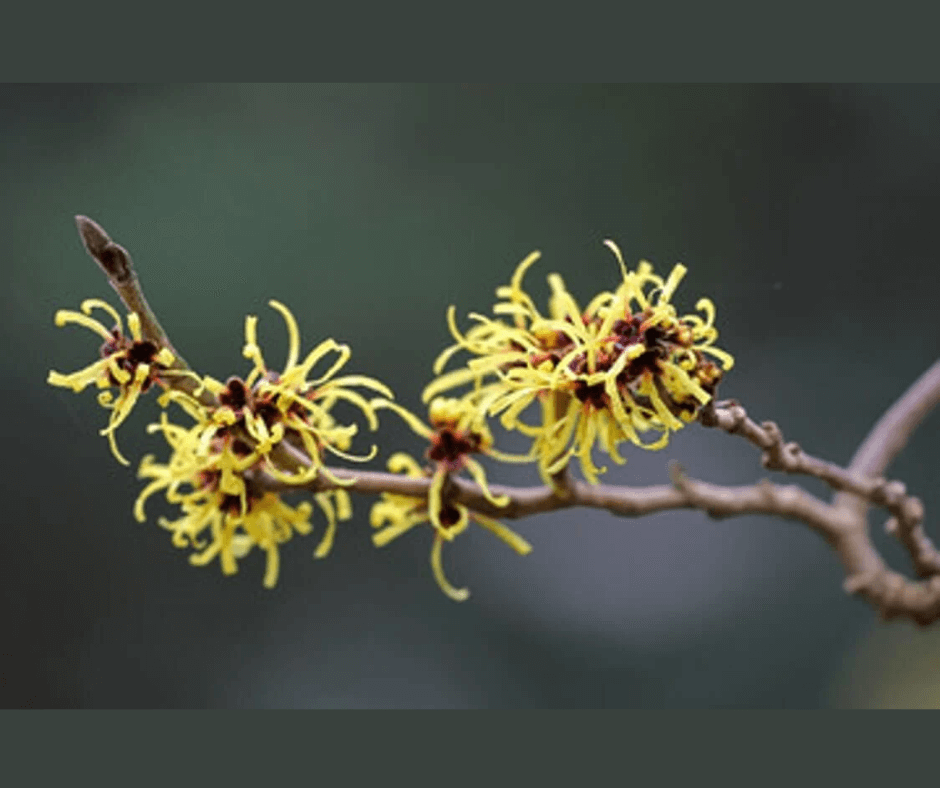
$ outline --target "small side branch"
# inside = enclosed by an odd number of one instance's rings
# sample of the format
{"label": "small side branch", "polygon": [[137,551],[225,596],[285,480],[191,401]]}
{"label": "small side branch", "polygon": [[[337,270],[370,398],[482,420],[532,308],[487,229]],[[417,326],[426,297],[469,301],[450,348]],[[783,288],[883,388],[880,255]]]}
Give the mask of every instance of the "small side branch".
{"label": "small side branch", "polygon": [[[872,477],[862,470],[871,463],[852,465],[848,469],[808,454],[795,442],[786,442],[778,425],[770,420],[758,424],[751,420],[742,406],[733,399],[705,406],[700,417],[701,424],[742,436],[763,451],[761,461],[765,469],[812,476],[825,482],[834,490],[848,495],[835,499],[840,508],[847,507],[857,515],[864,512],[867,503],[883,508],[891,514],[884,528],[897,537],[911,555],[915,570],[922,578],[940,573],[940,554],[922,527],[925,512],[921,499],[907,494],[906,486],[902,482],[889,480],[879,476]],[[878,445],[884,445],[889,431],[882,430]],[[888,463],[884,463],[875,473],[880,473]]]}
{"label": "small side branch", "polygon": [[811,476],[823,481],[835,490],[849,492],[887,510],[900,522],[910,527],[918,525],[924,517],[923,505],[919,499],[907,495],[905,486],[901,483],[880,478],[871,478],[853,469],[846,469],[834,463],[809,455],[795,442],[786,442],[782,432],[774,421],[765,421],[758,425],[749,418],[744,408],[733,399],[711,404],[702,409],[700,420],[705,427],[716,427],[732,434],[739,434],[762,450],[761,464],[765,469]]}

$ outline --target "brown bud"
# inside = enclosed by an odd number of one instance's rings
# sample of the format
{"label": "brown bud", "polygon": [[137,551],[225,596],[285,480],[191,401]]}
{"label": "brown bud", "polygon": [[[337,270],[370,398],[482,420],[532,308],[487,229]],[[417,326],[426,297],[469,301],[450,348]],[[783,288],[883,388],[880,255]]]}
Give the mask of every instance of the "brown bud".
{"label": "brown bud", "polygon": [[110,279],[117,283],[123,283],[132,277],[132,267],[130,255],[124,248],[113,242],[103,228],[91,219],[82,215],[77,215],[75,219],[78,230],[84,246],[89,255],[95,259]]}

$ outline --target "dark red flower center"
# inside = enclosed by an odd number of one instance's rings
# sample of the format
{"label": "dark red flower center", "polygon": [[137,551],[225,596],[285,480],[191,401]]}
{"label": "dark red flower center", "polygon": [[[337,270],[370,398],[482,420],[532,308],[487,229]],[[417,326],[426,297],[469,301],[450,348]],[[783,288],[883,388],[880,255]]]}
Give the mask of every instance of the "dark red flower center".
{"label": "dark red flower center", "polygon": [[[148,340],[138,340],[132,341],[121,333],[116,326],[111,329],[111,338],[103,343],[99,349],[101,358],[106,358],[114,356],[118,367],[133,377],[141,364],[151,365],[151,371],[141,383],[141,391],[146,392],[152,385],[162,365],[154,360],[159,350],[156,344]],[[110,385],[120,388],[121,384],[110,369],[108,375]]]}
{"label": "dark red flower center", "polygon": [[443,462],[453,465],[459,464],[465,455],[478,452],[480,447],[480,439],[478,435],[455,430],[451,428],[445,427],[438,430],[431,440],[431,445],[427,452],[428,459],[437,462]]}

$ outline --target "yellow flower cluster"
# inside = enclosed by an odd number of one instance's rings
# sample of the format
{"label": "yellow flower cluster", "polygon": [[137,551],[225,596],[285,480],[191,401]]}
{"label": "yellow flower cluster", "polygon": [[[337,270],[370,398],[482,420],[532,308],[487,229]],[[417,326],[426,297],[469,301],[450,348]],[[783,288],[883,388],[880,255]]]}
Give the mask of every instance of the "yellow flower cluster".
{"label": "yellow flower cluster", "polygon": [[[255,545],[267,553],[267,568],[264,578],[265,587],[273,587],[277,581],[279,565],[278,546],[290,539],[294,532],[305,535],[313,531],[309,519],[313,510],[308,502],[294,508],[282,501],[278,493],[260,489],[256,484],[261,468],[260,455],[238,439],[218,437],[203,448],[200,436],[205,424],[188,429],[169,423],[164,412],[159,423],[148,428],[162,432],[172,450],[168,463],[157,463],[151,454],[143,458],[139,471],[140,478],[151,480],[135,501],[134,514],[139,522],[145,521],[144,503],[154,492],[163,491],[168,502],[180,506],[183,515],[175,521],[160,517],[159,524],[172,532],[173,545],[199,550],[189,558],[194,565],[204,565],[218,556],[224,574],[236,572],[236,559],[243,558]],[[316,492],[313,497],[327,518],[328,528],[314,554],[318,558],[326,557],[331,547],[337,522],[351,518],[351,502],[345,489]]]}
{"label": "yellow flower cluster", "polygon": [[[295,534],[311,534],[312,503],[289,506],[280,493],[307,485],[328,526],[313,555],[323,557],[331,550],[338,523],[351,518],[350,478],[337,478],[325,464],[326,454],[361,463],[375,457],[376,447],[364,456],[350,453],[358,425],[341,423],[333,412],[338,402],[353,406],[375,431],[379,409],[393,410],[428,444],[423,464],[400,452],[387,461],[390,472],[424,480],[420,496],[385,492],[370,510],[374,544],[381,547],[420,524],[429,524],[433,534],[430,561],[437,584],[451,599],[464,600],[470,593],[449,583],[442,568],[442,548],[475,522],[523,555],[532,550],[530,544],[500,522],[457,501],[454,477],[466,471],[490,504],[482,507],[491,513],[509,504],[508,496],[493,493],[476,455],[511,462],[536,462],[543,479],[552,486],[574,456],[591,484],[607,469],[595,465],[591,453],[597,444],[618,464],[626,461],[619,448],[624,441],[645,449],[662,449],[672,433],[695,419],[715,395],[723,372],[733,367],[733,357],[716,347],[715,308],[708,298],[696,302],[697,315],[679,315],[671,300],[687,269],[677,264],[664,280],[646,261],[630,272],[616,243],[604,241],[618,262],[623,279],[614,290],[601,292],[581,308],[557,273],[548,275],[551,294],[544,314],[522,287],[525,273],[540,257],[536,251],[519,264],[509,284],[498,288],[493,318],[471,313],[474,326],[461,333],[451,306],[446,317],[455,342],[434,361],[435,378],[422,393],[428,408],[428,424],[396,403],[386,385],[362,374],[337,375],[350,359],[350,348],[329,338],[301,358],[299,329],[289,309],[278,301],[269,302],[287,324],[288,352],[283,370],[270,369],[258,343],[256,316],[245,318],[243,356],[252,363],[248,375],[221,381],[193,373],[167,348],[143,336],[139,315],[128,314],[126,333],[119,314],[103,300],[87,299],[78,311],[57,311],[55,324],[77,323],[101,336],[100,359],[71,375],[49,372],[48,383],[80,391],[93,384],[102,390],[98,402],[112,412],[103,430],[118,461],[129,464],[117,449],[115,434],[141,395],[156,384],[166,390],[158,401],[163,408],[174,402],[192,419],[189,427],[171,423],[165,412],[148,430],[161,433],[171,449],[167,463],[146,455],[138,473],[147,483],[134,505],[135,518],[145,521],[145,501],[158,492],[181,510],[177,519],[159,518],[177,547],[195,549],[190,561],[201,566],[218,558],[225,575],[235,573],[238,561],[257,547],[268,556],[263,585],[273,587],[279,574],[279,547]],[[532,439],[528,452],[520,456],[497,451],[489,425],[492,418]],[[444,372],[449,361],[462,350],[471,357],[463,367]],[[94,308],[106,312],[116,324],[111,329],[90,316]],[[537,424],[522,420],[531,406],[541,410]],[[189,375],[186,385],[173,386],[172,375]]]}
{"label": "yellow flower cluster", "polygon": [[[220,406],[208,410],[189,395],[171,389],[163,397],[176,401],[195,418],[194,437],[203,449],[218,439],[245,444],[243,466],[261,462],[265,472],[285,484],[305,484],[321,474],[338,484],[323,465],[323,453],[328,452],[348,460],[361,462],[371,460],[377,452],[375,445],[366,456],[349,454],[348,450],[358,430],[357,424],[339,425],[330,411],[339,400],[349,402],[362,412],[373,431],[378,425],[375,410],[368,400],[351,387],[365,388],[389,398],[394,395],[383,383],[363,375],[334,376],[347,362],[351,354],[349,347],[329,339],[321,342],[300,362],[300,338],[296,320],[284,304],[271,300],[269,305],[281,313],[288,330],[288,357],[283,371],[269,370],[257,341],[257,317],[246,317],[243,355],[254,363],[246,379],[232,376],[224,384],[208,376],[202,378],[202,385],[215,396]],[[313,368],[331,354],[336,354],[324,373],[312,380],[307,379]],[[308,462],[291,462],[291,454],[304,451]],[[292,471],[283,469],[284,464],[296,466]]]}
{"label": "yellow flower cluster", "polygon": [[[707,356],[715,357],[726,371],[733,365],[733,357],[715,346],[714,307],[710,299],[700,298],[695,307],[705,315],[678,315],[670,301],[687,268],[677,264],[665,280],[654,273],[651,264],[642,261],[635,271],[627,271],[620,250],[612,241],[604,241],[618,261],[624,281],[612,292],[601,292],[582,311],[557,273],[547,277],[551,290],[547,314],[543,315],[522,287],[524,275],[540,255],[535,251],[519,264],[509,285],[498,288],[494,315],[507,317],[509,321],[470,314],[475,323],[464,335],[456,325],[453,306],[448,310],[448,323],[456,343],[444,351],[434,363],[435,378],[422,393],[425,401],[458,387],[472,385],[464,399],[473,405],[479,419],[498,415],[503,426],[532,438],[531,455],[547,483],[576,455],[587,480],[595,484],[602,469],[593,463],[591,452],[596,442],[618,463],[626,462],[617,447],[626,440],[646,450],[665,447],[670,434],[696,418],[702,406],[712,400],[723,370]],[[441,374],[451,356],[462,349],[473,356],[464,367]],[[541,424],[529,424],[521,419],[522,412],[537,401],[541,408]],[[648,443],[640,435],[653,431],[661,435]]]}
{"label": "yellow flower cluster", "polygon": [[[288,357],[283,371],[269,370],[257,341],[257,317],[246,318],[243,355],[253,363],[247,378],[230,377],[225,383],[168,368],[174,361],[170,352],[141,337],[139,317],[133,313],[127,316],[131,337],[124,335],[117,312],[104,302],[92,299],[82,304],[82,313],[63,311],[56,314],[57,326],[72,322],[86,326],[104,338],[100,360],[71,376],[51,372],[47,382],[80,391],[90,384],[119,390],[115,399],[108,390],[99,395],[99,402],[114,409],[106,434],[118,459],[127,464],[114,445],[113,432],[126,418],[139,396],[155,382],[165,386],[167,374],[190,374],[199,381],[193,394],[170,388],[158,399],[163,408],[174,401],[194,420],[189,428],[170,423],[165,412],[147,430],[162,433],[172,451],[167,463],[158,463],[150,454],[142,460],[139,476],[149,480],[133,508],[137,520],[144,521],[144,502],[159,490],[183,512],[177,520],[160,519],[160,524],[173,532],[173,544],[198,550],[190,559],[201,566],[218,557],[225,575],[236,572],[236,561],[256,546],[267,552],[266,588],[276,584],[279,562],[278,547],[295,533],[310,534],[312,507],[307,502],[291,508],[275,490],[307,484],[322,474],[340,488],[315,492],[313,498],[327,518],[328,528],[315,552],[316,558],[328,555],[338,522],[351,518],[351,500],[342,486],[351,483],[333,477],[322,463],[326,452],[357,462],[373,458],[376,448],[364,457],[348,453],[358,425],[338,423],[331,409],[342,400],[358,408],[373,431],[379,425],[373,405],[355,389],[360,387],[389,398],[393,393],[381,382],[362,375],[334,376],[349,360],[350,348],[327,339],[300,361],[300,338],[295,319],[285,305],[273,300],[269,304],[283,316],[288,330]],[[94,306],[108,311],[118,324],[110,331],[88,316]],[[315,365],[334,356],[321,375],[308,380]],[[213,395],[206,404],[205,391]]]}

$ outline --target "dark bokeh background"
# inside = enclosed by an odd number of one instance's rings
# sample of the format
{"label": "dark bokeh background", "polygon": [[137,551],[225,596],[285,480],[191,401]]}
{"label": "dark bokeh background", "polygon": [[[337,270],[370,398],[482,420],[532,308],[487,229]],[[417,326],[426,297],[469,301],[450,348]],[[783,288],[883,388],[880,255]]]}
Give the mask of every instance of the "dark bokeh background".
{"label": "dark bokeh background", "polygon": [[[714,522],[695,512],[629,520],[584,510],[518,522],[536,549],[523,559],[483,532],[467,534],[444,554],[450,578],[473,589],[470,601],[455,605],[437,590],[428,567],[429,532],[417,531],[379,551],[371,546],[364,498],[326,561],[312,560],[316,537],[286,544],[278,588],[262,589],[263,557],[251,556],[234,577],[191,565],[155,522],[160,503],[143,526],[129,512],[140,485],[96,433],[106,418],[90,390],[78,396],[44,385],[48,368],[70,372],[92,359],[97,343],[83,328],[55,329],[51,316],[92,296],[116,299],[78,241],[72,216],[88,213],[131,251],[153,307],[192,365],[219,378],[245,368],[240,352],[244,314],[260,314],[263,345],[275,363],[286,348],[281,320],[265,303],[280,298],[298,314],[306,347],[328,335],[353,345],[352,369],[388,380],[403,403],[416,407],[434,356],[447,341],[444,308],[485,311],[517,262],[535,247],[545,254],[528,279],[541,299],[545,273],[558,270],[581,299],[615,285],[620,274],[600,240],[616,238],[631,264],[645,256],[666,272],[678,260],[691,269],[674,300],[687,312],[702,294],[717,302],[720,344],[738,359],[721,392],[742,400],[756,419],[773,418],[808,450],[844,464],[879,413],[937,356],[937,219],[940,202],[940,88],[884,86],[66,86],[0,87],[0,207],[4,215],[3,373],[5,542],[0,564],[5,631],[0,659],[0,704],[9,707],[308,707],[801,706],[940,703],[938,669],[908,674],[905,652],[927,652],[926,665],[940,665],[940,641],[903,624],[879,625],[868,608],[842,593],[840,567],[825,545],[801,525],[762,517]],[[748,483],[762,476],[755,450],[744,442],[692,426],[660,453],[630,452],[627,466],[610,470],[608,481],[664,482],[667,460],[679,458],[691,474],[719,482]],[[937,416],[930,418],[892,470],[936,512]],[[142,430],[158,411],[147,401],[118,433],[121,446],[133,459],[164,448]],[[379,436],[384,450],[420,450],[417,440],[389,416]],[[494,467],[490,476],[509,482],[534,482],[534,470]],[[894,565],[907,567],[901,551],[878,535]]]}

